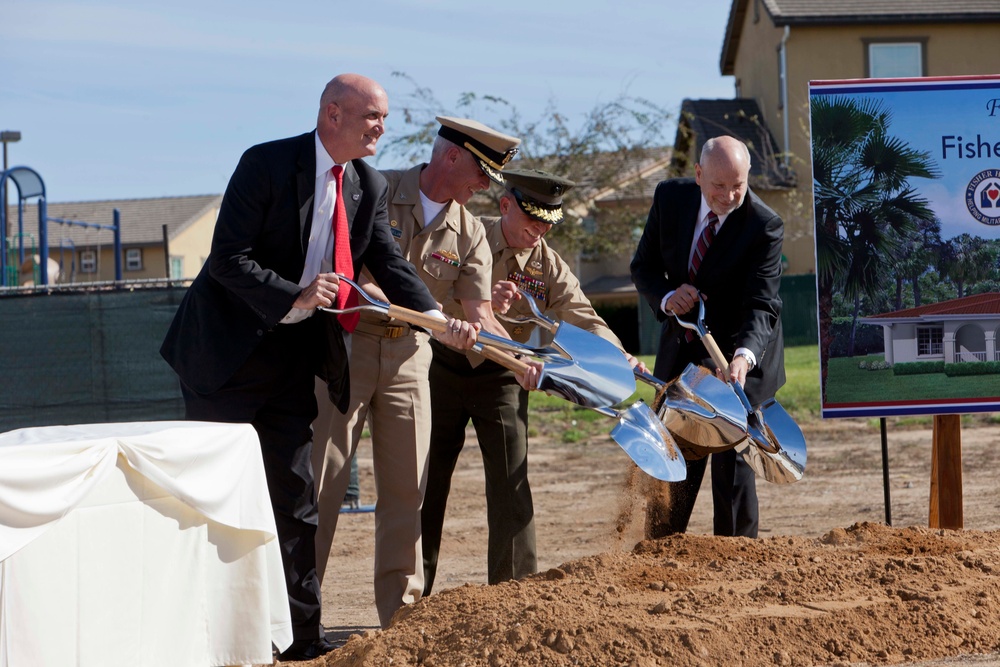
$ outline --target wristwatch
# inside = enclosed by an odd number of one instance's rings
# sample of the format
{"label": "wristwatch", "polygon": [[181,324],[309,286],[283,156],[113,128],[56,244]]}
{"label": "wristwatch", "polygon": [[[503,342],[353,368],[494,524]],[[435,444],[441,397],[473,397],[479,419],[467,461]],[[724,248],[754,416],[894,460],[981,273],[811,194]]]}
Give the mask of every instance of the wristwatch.
{"label": "wristwatch", "polygon": [[748,372],[753,369],[755,365],[753,359],[748,353],[744,352],[740,352],[737,356],[743,357],[747,361],[748,367]]}

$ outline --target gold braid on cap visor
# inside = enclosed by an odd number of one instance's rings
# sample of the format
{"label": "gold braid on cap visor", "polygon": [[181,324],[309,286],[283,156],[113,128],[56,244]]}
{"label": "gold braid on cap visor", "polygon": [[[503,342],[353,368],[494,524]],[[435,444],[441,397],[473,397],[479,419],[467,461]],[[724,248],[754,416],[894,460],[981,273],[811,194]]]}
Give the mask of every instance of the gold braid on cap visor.
{"label": "gold braid on cap visor", "polygon": [[502,170],[507,163],[515,156],[519,149],[515,147],[506,151],[501,162],[499,164],[487,156],[470,143],[469,141],[464,142],[464,147],[480,159],[484,161],[490,166],[497,170]]}
{"label": "gold braid on cap visor", "polygon": [[525,213],[543,222],[550,224],[559,224],[563,219],[563,211],[560,204],[554,208],[544,208],[533,203],[522,197],[521,193],[515,189],[513,192],[520,207]]}

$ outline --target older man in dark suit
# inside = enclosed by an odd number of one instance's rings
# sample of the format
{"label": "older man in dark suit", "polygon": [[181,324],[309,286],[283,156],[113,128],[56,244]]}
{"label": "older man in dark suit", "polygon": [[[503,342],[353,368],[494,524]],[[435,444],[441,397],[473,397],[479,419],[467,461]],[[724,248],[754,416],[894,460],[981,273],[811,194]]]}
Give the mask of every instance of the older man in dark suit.
{"label": "older man in dark suit", "polygon": [[[328,382],[333,403],[344,406],[349,395],[348,350],[351,323],[315,309],[343,303],[348,285],[340,283],[337,272],[353,275],[365,265],[394,303],[440,315],[436,302],[401,253],[387,223],[387,184],[383,177],[359,158],[374,155],[388,111],[387,95],[378,83],[351,73],[333,78],[322,93],[316,131],[256,146],[245,151],[224,195],[208,260],[183,299],[160,352],[180,376],[188,420],[252,423],[259,436],[283,558],[295,641],[280,656],[282,660],[316,658],[332,649],[321,627],[320,585],[315,570],[314,538],[317,520],[310,455],[312,435],[310,426],[317,413],[313,377],[320,373]],[[441,341],[461,347],[471,347],[475,328],[452,319]]]}
{"label": "older man in dark suit", "polygon": [[[748,189],[750,154],[745,144],[727,135],[706,141],[693,179],[674,179],[658,184],[648,220],[631,265],[633,282],[663,323],[653,375],[666,381],[677,377],[690,362],[713,367],[703,344],[676,323],[668,313],[687,314],[698,305],[699,292],[705,299],[707,326],[730,361],[728,369],[720,369],[727,377],[742,384],[752,404],[757,405],[774,396],[785,380],[779,294],[783,224],[781,218]],[[758,505],[753,471],[734,450],[712,455],[712,477],[715,535],[758,536]],[[706,459],[688,461],[687,480],[670,484],[668,505],[647,507],[647,535],[651,538],[686,530],[706,465]]]}

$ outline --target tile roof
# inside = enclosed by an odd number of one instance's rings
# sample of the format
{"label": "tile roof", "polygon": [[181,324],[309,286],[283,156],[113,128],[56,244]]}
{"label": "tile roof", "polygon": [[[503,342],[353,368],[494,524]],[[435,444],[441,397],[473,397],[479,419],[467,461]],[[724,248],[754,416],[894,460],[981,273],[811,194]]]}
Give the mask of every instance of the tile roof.
{"label": "tile roof", "polygon": [[[751,186],[757,189],[781,189],[793,187],[796,182],[796,174],[779,156],[779,148],[765,121],[756,100],[738,97],[737,99],[715,99],[683,100],[678,125],[671,167],[675,173],[687,173],[689,167],[686,163],[692,156],[696,159],[706,141],[710,138],[725,135],[733,136],[747,143],[751,152]],[[693,153],[691,149],[691,137],[695,140]]]}
{"label": "tile roof", "polygon": [[991,315],[1000,315],[1000,293],[990,292],[945,301],[897,311],[869,316],[864,319],[897,319],[926,318],[936,316]]}
{"label": "tile roof", "polygon": [[799,24],[811,22],[848,23],[893,23],[995,20],[1000,20],[1000,2],[994,0],[762,0],[769,14],[774,18],[776,25]]}
{"label": "tile roof", "polygon": [[743,24],[747,13],[754,10],[753,3],[757,1],[777,27],[813,25],[955,23],[1000,22],[1000,0],[733,0],[720,56],[720,72],[724,75],[732,75]]}
{"label": "tile roof", "polygon": [[[195,196],[57,203],[47,202],[47,216],[51,219],[76,220],[110,226],[113,222],[113,209],[119,209],[122,229],[122,244],[139,245],[161,243],[163,238],[162,225],[167,224],[168,235],[172,238],[211,209],[220,207],[222,195],[199,195]],[[62,241],[67,240],[78,246],[112,244],[114,234],[109,230],[63,224],[50,221],[47,228],[50,247],[58,247]],[[37,237],[38,215],[36,202],[24,207],[24,233]],[[17,205],[8,207],[8,237],[13,236],[17,229]]]}

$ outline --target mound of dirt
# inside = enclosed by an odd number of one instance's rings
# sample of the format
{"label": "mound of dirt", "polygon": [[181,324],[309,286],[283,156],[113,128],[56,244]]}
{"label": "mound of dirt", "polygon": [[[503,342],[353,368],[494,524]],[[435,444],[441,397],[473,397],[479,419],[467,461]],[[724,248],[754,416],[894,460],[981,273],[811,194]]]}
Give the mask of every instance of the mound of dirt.
{"label": "mound of dirt", "polygon": [[438,593],[400,610],[390,628],[356,634],[321,663],[331,667],[383,667],[387,665],[421,665],[425,667],[496,667],[512,665],[649,666],[741,665],[747,667],[782,665],[892,664],[959,655],[1000,651],[1000,532],[934,530],[920,527],[892,528],[864,521],[819,537],[722,538],[689,534],[639,542],[631,552],[605,553],[573,560],[523,580],[493,586],[465,585]]}
{"label": "mound of dirt", "polygon": [[[926,667],[999,667],[1000,488],[995,477],[1000,465],[1000,425],[962,429],[964,532],[927,529],[932,433],[928,427],[890,423],[888,445],[889,489],[885,488],[878,425],[864,420],[836,420],[804,424],[810,451],[806,476],[796,484],[759,483],[761,540],[713,537],[710,480],[707,474],[686,535],[645,541],[644,519],[650,507],[670,500],[654,496],[619,447],[607,436],[567,444],[551,437],[532,437],[530,460],[540,574],[518,582],[486,587],[486,514],[482,463],[472,430],[453,479],[434,594],[401,611],[390,629],[379,631],[372,588],[374,517],[369,513],[341,515],[323,587],[323,621],[330,639],[344,645],[322,659],[298,665],[365,666],[632,665],[878,665],[904,663]],[[371,444],[365,439],[359,457],[363,503],[375,502]],[[891,522],[886,502],[891,489]]]}

